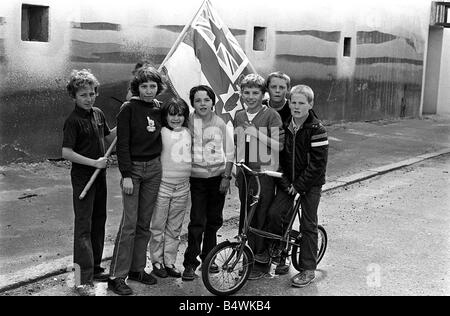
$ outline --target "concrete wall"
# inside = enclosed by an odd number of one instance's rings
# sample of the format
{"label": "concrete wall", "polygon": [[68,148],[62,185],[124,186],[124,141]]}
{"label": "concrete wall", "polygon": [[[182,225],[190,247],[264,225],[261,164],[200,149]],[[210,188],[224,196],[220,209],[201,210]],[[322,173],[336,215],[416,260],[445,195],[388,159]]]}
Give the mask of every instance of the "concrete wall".
{"label": "concrete wall", "polygon": [[439,86],[439,91],[437,101],[437,114],[443,114],[450,115],[450,29],[444,29],[443,32],[441,64]]}
{"label": "concrete wall", "polygon": [[[426,41],[428,34],[431,1],[421,0],[336,1],[286,0],[273,1],[211,0],[213,6],[234,35],[259,73],[265,75],[274,70],[280,70],[290,74],[293,84],[302,83],[310,85],[316,93],[316,110],[321,118],[328,121],[357,121],[419,116]],[[97,105],[104,111],[111,126],[115,126],[115,117],[121,104],[114,99],[124,99],[132,69],[137,60],[148,59],[157,66],[161,63],[186,23],[192,18],[203,0],[166,0],[162,2],[154,0],[132,0],[124,1],[90,0],[66,1],[56,0],[30,0],[25,3],[50,6],[50,41],[46,43],[21,41],[21,5],[25,2],[18,0],[0,1],[0,164],[19,158],[28,159],[59,158],[63,123],[73,106],[64,89],[65,82],[71,69],[90,68],[102,83]],[[267,50],[253,52],[253,30],[255,26],[267,28]],[[351,57],[343,57],[344,37],[352,37]]]}
{"label": "concrete wall", "polygon": [[423,105],[422,114],[436,114],[439,94],[439,85],[442,61],[443,29],[442,27],[435,27],[431,26],[429,30],[428,43],[427,59],[424,88]]}

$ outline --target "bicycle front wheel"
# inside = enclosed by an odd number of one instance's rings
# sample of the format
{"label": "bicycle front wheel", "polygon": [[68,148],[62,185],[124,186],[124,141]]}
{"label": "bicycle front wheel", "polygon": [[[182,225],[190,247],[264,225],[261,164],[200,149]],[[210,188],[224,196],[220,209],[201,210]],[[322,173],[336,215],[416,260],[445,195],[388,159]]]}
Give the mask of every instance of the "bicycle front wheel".
{"label": "bicycle front wheel", "polygon": [[[242,245],[241,243],[225,241],[214,247],[204,260],[204,264],[202,270],[202,279],[206,288],[213,294],[221,296],[234,294],[243,287],[247,280],[253,266],[253,255],[250,249],[246,245],[240,257],[239,254],[239,250]],[[219,272],[215,271],[211,272],[209,267],[214,263],[219,267]]]}
{"label": "bicycle front wheel", "polygon": [[[324,228],[320,225],[318,227],[318,247],[317,260],[317,264],[319,264],[323,257],[327,247],[328,238],[327,240],[327,234]],[[292,251],[291,257],[292,259],[292,263],[294,267],[297,271],[301,271],[300,262],[300,252],[301,250],[299,246],[302,236],[298,236],[295,242],[296,245],[293,246]]]}

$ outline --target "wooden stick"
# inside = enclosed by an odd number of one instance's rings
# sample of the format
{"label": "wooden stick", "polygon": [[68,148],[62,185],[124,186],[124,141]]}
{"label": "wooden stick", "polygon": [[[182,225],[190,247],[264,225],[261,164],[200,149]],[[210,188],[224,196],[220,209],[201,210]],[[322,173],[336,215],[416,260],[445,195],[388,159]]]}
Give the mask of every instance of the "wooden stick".
{"label": "wooden stick", "polygon": [[[79,198],[81,200],[85,197],[88,191],[94,182],[99,173],[100,173],[101,169],[96,169],[89,181],[86,185],[84,189],[80,195]],[[107,158],[109,157],[113,149],[117,142],[117,137],[116,137],[111,144],[106,153],[104,157]]]}

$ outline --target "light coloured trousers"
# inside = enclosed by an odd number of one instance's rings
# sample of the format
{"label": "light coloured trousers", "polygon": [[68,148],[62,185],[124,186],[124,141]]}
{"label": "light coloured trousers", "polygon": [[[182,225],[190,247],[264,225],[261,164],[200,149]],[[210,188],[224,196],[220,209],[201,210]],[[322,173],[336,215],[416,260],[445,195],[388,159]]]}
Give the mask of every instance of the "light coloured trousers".
{"label": "light coloured trousers", "polygon": [[155,209],[153,215],[150,228],[151,233],[150,246],[150,255],[152,263],[159,263],[169,267],[175,264],[178,250],[180,243],[180,237],[188,200],[190,186],[188,178],[187,180],[179,184],[174,184],[168,183],[162,180],[160,187]]}

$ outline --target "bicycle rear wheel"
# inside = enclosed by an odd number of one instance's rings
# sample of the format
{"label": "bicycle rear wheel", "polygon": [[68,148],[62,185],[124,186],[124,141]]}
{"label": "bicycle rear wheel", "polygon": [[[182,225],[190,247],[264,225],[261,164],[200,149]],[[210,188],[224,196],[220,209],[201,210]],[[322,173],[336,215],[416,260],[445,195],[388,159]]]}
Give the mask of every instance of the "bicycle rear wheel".
{"label": "bicycle rear wheel", "polygon": [[[319,264],[323,257],[327,247],[328,238],[327,240],[327,234],[324,228],[320,225],[318,227],[318,247],[317,260],[317,264]],[[292,250],[291,259],[292,257],[292,263],[294,267],[297,271],[301,271],[300,262],[300,253],[301,249],[298,245],[300,245],[301,236],[299,236],[296,240]]]}
{"label": "bicycle rear wheel", "polygon": [[[204,268],[202,268],[202,279],[205,286],[211,293],[220,296],[233,294],[243,287],[248,278],[253,266],[253,255],[251,250],[246,245],[241,256],[238,258],[239,249],[242,245],[241,243],[225,241],[214,247],[204,260]],[[219,268],[219,273],[211,273],[209,268],[212,263],[216,263]]]}

